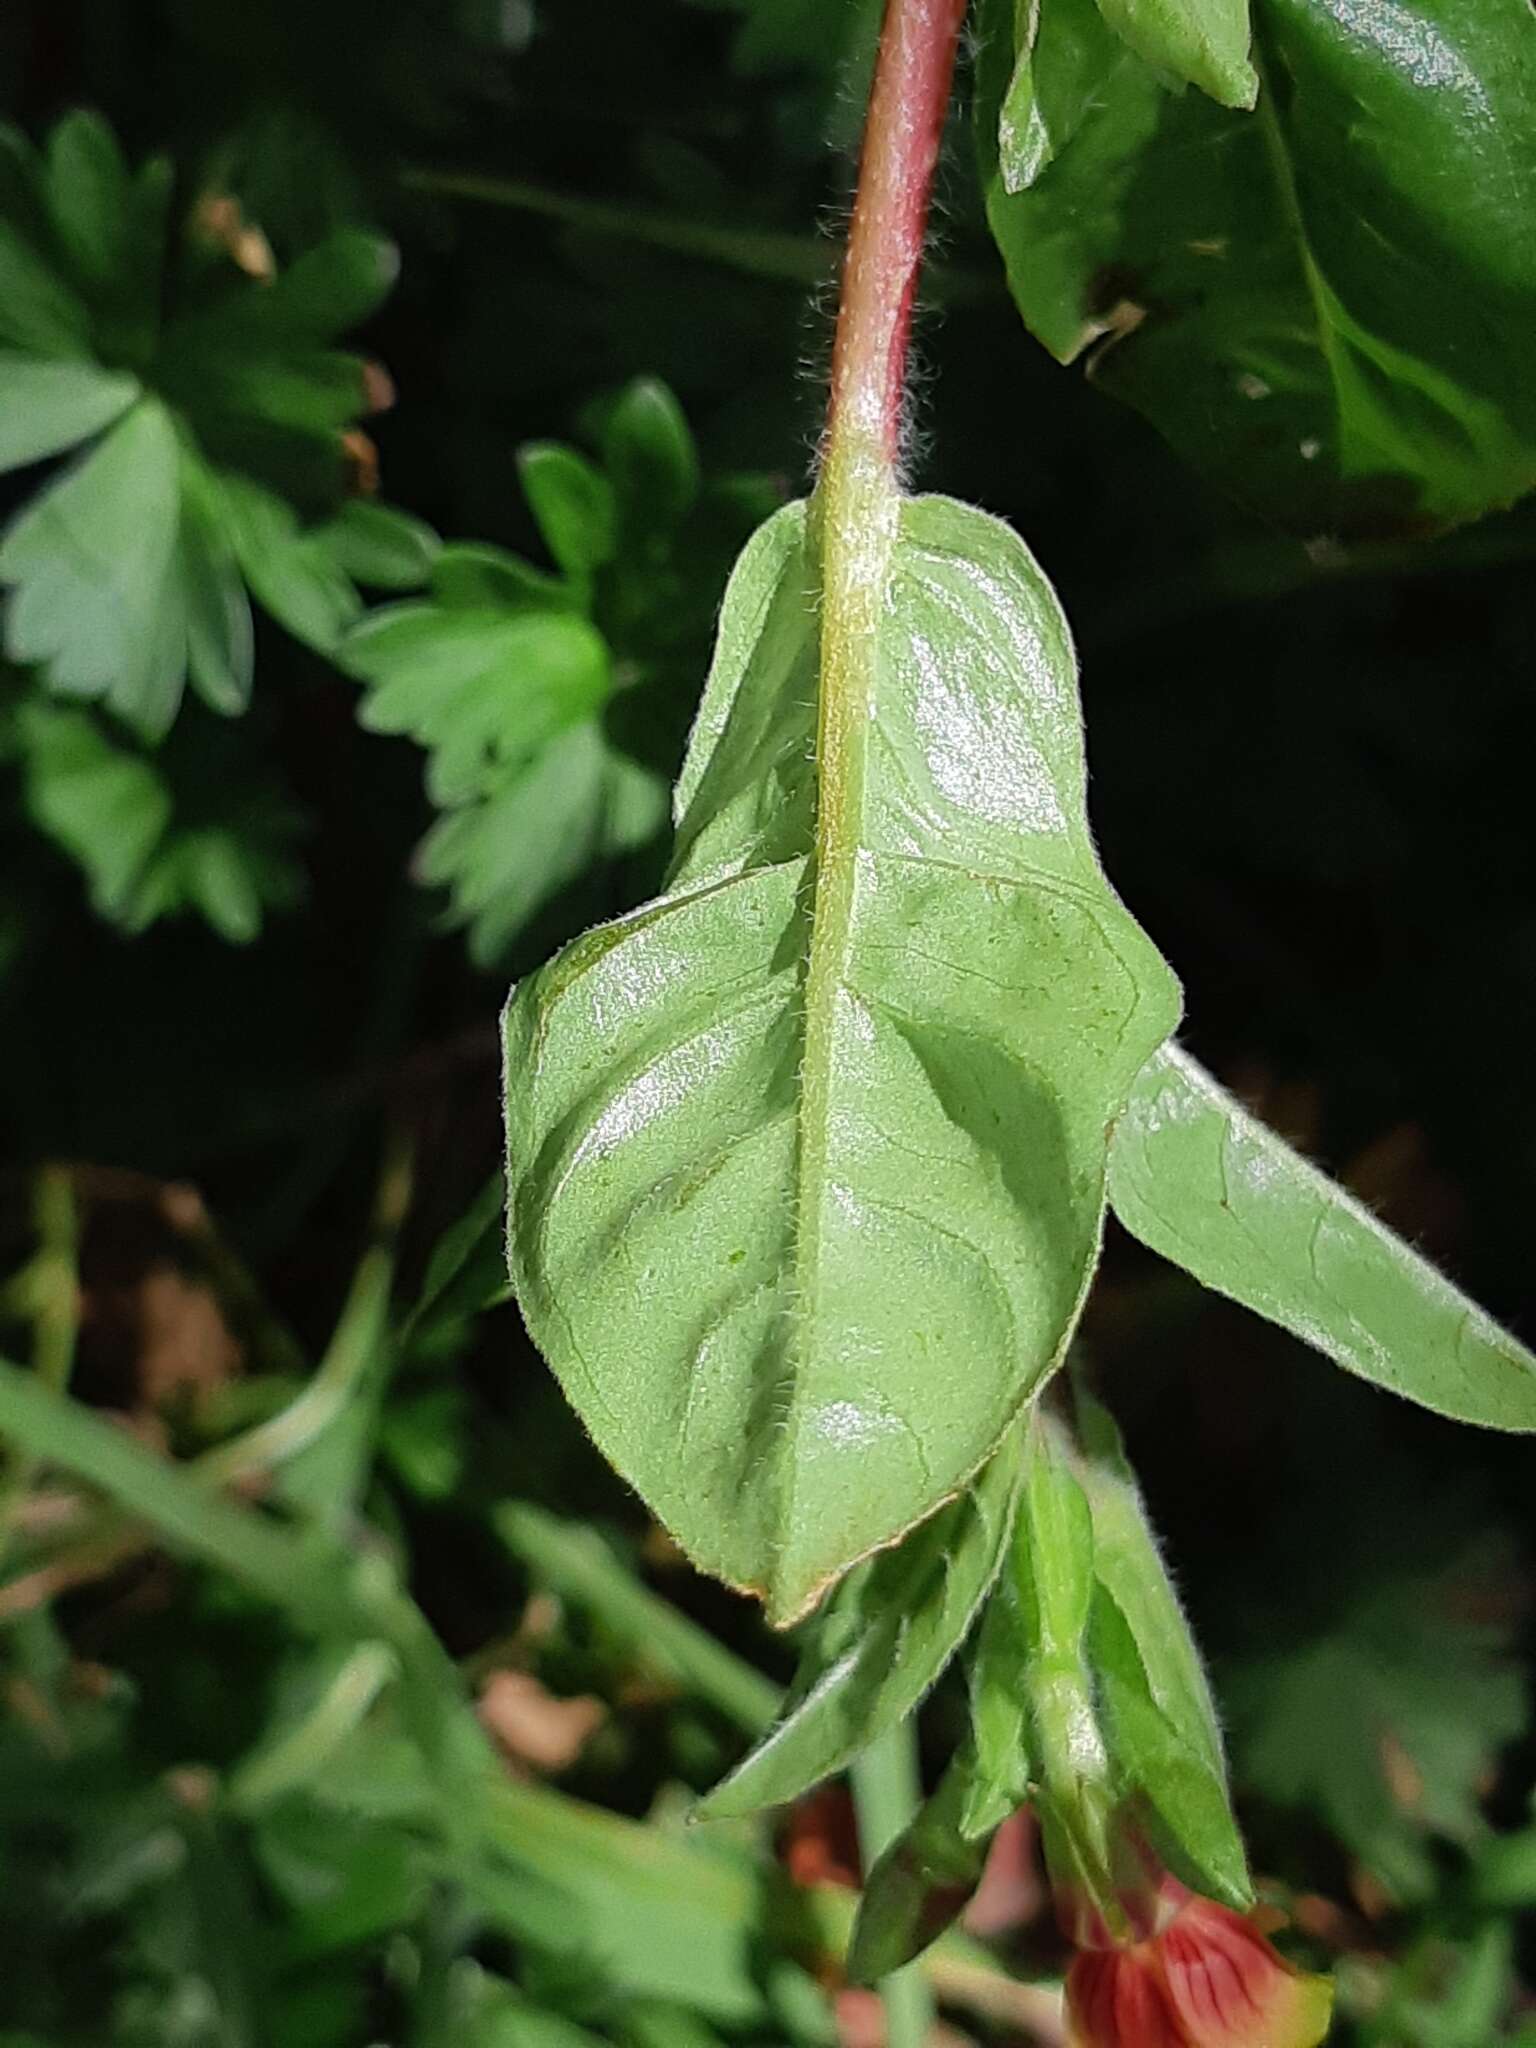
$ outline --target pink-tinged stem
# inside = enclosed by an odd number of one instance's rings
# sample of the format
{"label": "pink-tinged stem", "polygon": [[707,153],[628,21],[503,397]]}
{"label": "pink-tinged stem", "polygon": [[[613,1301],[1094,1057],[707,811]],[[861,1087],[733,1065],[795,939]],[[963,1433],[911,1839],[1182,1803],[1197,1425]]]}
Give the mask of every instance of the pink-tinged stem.
{"label": "pink-tinged stem", "polygon": [[855,207],[846,252],[833,361],[829,442],[845,436],[879,447],[892,464],[898,452],[907,347],[931,193],[966,0],[887,0],[863,143]]}

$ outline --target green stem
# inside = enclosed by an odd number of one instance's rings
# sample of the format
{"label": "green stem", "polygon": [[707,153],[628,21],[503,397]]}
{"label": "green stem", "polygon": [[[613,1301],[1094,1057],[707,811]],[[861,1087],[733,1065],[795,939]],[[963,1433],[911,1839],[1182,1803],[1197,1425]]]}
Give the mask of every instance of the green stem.
{"label": "green stem", "polygon": [[276,1415],[198,1457],[191,1468],[204,1483],[224,1486],[253,1473],[272,1470],[288,1462],[333,1426],[359,1391],[387,1343],[389,1306],[394,1277],[397,1237],[410,1199],[411,1163],[403,1142],[391,1141],[376,1196],[373,1238],[358,1265],[325,1353],[304,1389]]}
{"label": "green stem", "polygon": [[563,1597],[591,1611],[654,1666],[675,1677],[750,1736],[760,1736],[773,1721],[780,1703],[780,1689],[633,1577],[594,1530],[562,1520],[529,1503],[503,1504],[491,1516],[498,1533],[538,1578]]}
{"label": "green stem", "polygon": [[[79,1320],[78,1221],[70,1175],[66,1168],[54,1166],[41,1169],[34,1190],[34,1219],[40,1247],[24,1278],[33,1327],[33,1371],[44,1386],[59,1394],[67,1388],[73,1368]],[[16,1520],[42,1461],[21,1447],[11,1455],[0,1491],[0,1566],[9,1550]]]}
{"label": "green stem", "polygon": [[[915,1723],[910,1715],[883,1734],[853,1762],[851,1774],[862,1861],[867,1872],[902,1831],[921,1801]],[[886,2012],[887,2048],[921,2048],[932,2025],[935,2011],[928,1983],[919,1964],[911,1964],[881,1981],[879,1988]]]}
{"label": "green stem", "polygon": [[[835,268],[835,255],[829,244],[810,236],[768,230],[718,226],[684,219],[665,212],[559,192],[521,180],[422,166],[406,167],[400,181],[409,190],[523,212],[579,231],[648,245],[659,250],[800,288],[823,285]],[[929,279],[935,296],[949,302],[976,302],[997,297],[996,279],[981,270],[937,264]]]}
{"label": "green stem", "polygon": [[424,167],[406,167],[400,178],[406,189],[514,209],[590,233],[646,243],[669,252],[698,258],[741,271],[804,286],[821,282],[832,267],[831,253],[820,241],[785,233],[719,227],[625,204],[613,204],[554,191],[520,180]]}

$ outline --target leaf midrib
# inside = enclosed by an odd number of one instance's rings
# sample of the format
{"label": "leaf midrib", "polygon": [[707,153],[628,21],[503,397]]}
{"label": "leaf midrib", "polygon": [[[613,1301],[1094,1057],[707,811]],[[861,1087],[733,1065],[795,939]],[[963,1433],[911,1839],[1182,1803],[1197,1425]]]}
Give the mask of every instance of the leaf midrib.
{"label": "leaf midrib", "polygon": [[779,1570],[795,1524],[806,1370],[819,1299],[832,1094],[835,1081],[836,1006],[851,952],[866,771],[869,712],[876,686],[880,621],[885,608],[900,519],[900,491],[882,451],[856,443],[831,449],[808,526],[808,546],[819,573],[820,643],[815,764],[817,793],[810,940],[804,986],[804,1045],[797,1119],[797,1163],[793,1228],[793,1303],[785,1404],[786,1433],[779,1462],[782,1496],[769,1605],[773,1620],[784,1626],[808,1610],[822,1590],[815,1586],[786,1604]]}

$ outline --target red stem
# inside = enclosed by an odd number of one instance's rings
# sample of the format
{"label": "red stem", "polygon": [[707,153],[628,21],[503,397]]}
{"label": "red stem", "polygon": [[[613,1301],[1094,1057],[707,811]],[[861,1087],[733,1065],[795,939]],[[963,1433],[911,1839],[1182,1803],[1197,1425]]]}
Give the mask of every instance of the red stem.
{"label": "red stem", "polygon": [[829,439],[847,433],[875,443],[893,464],[898,453],[908,340],[933,178],[940,146],[966,0],[887,0],[861,155],[857,194],[847,247],[833,361]]}

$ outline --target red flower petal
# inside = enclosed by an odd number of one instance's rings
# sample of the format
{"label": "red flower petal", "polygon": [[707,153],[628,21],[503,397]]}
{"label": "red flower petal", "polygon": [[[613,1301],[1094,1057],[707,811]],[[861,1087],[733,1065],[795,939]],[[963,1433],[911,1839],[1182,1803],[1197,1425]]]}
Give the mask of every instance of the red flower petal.
{"label": "red flower petal", "polygon": [[1071,2038],[1076,2048],[1316,2048],[1327,2032],[1332,1993],[1325,1979],[1302,1975],[1286,1963],[1247,1919],[1213,1902],[1188,1893],[1168,1882],[1163,1903],[1171,1915],[1160,1932],[1140,1941],[1079,1952],[1068,1974],[1066,1989]]}
{"label": "red flower petal", "polygon": [[1086,1951],[1074,1959],[1065,1987],[1073,2048],[1190,2048],[1163,1986],[1152,1952],[1154,1944],[1146,1943],[1122,1949]]}

